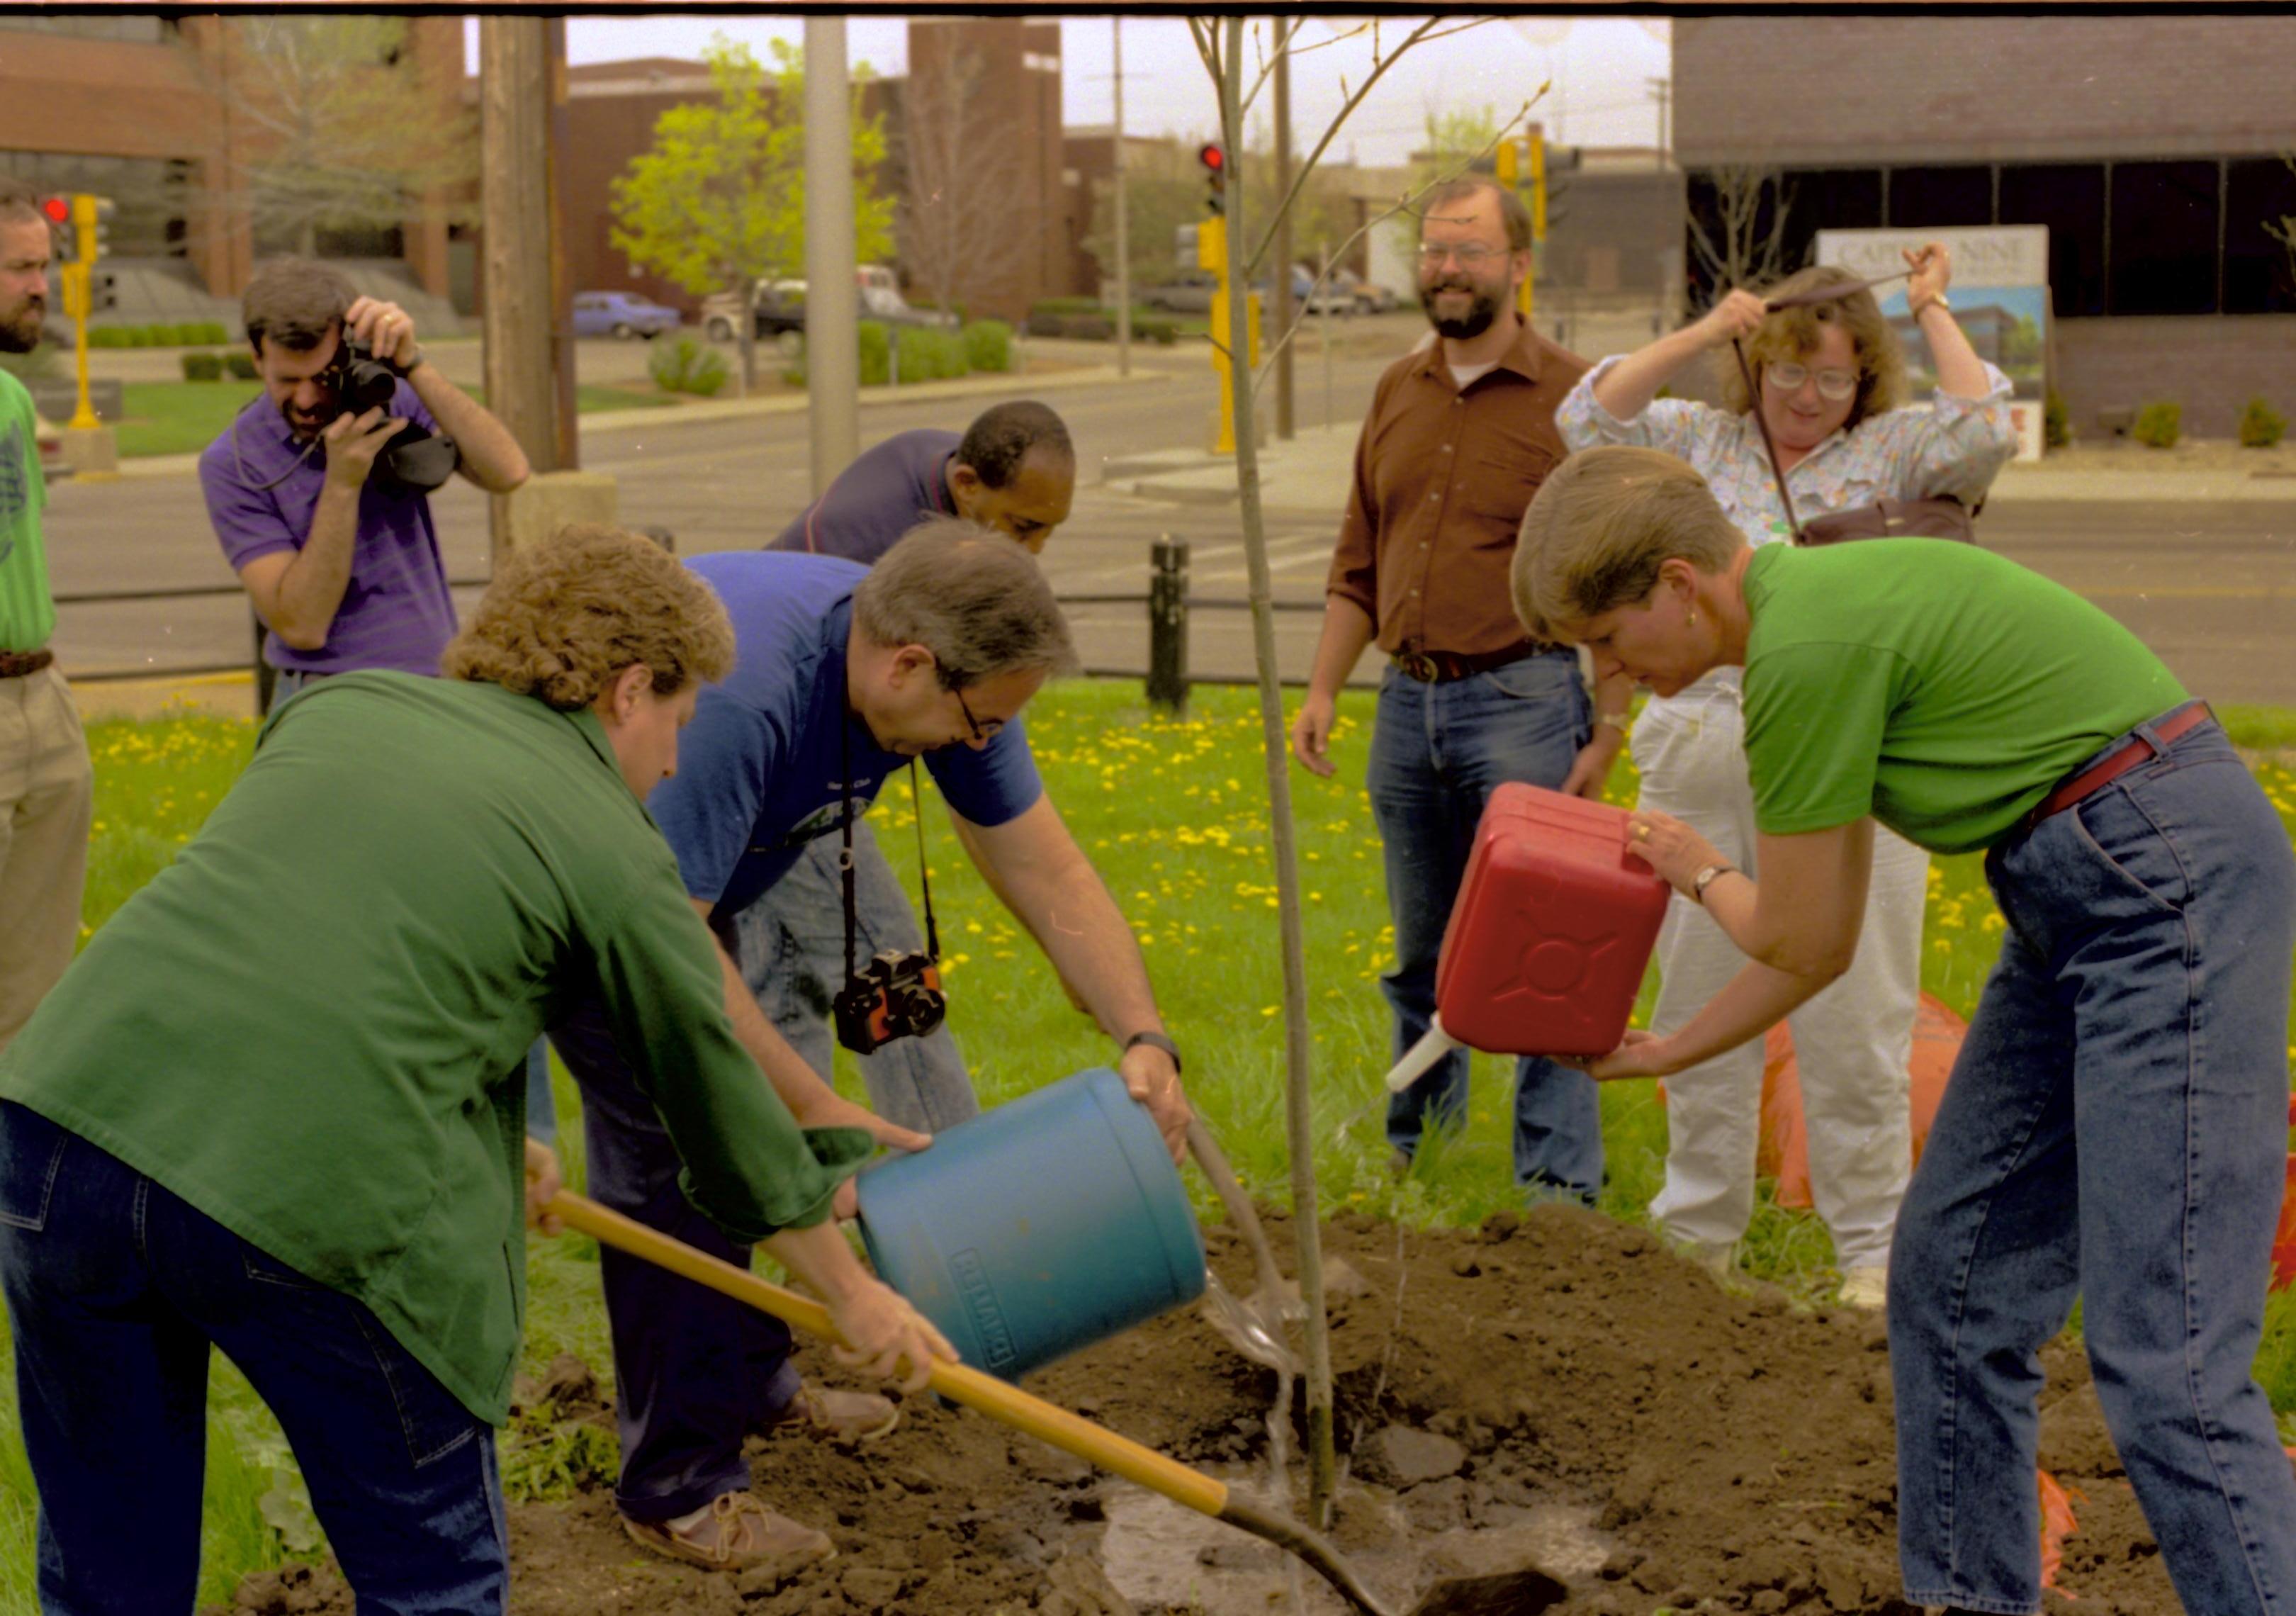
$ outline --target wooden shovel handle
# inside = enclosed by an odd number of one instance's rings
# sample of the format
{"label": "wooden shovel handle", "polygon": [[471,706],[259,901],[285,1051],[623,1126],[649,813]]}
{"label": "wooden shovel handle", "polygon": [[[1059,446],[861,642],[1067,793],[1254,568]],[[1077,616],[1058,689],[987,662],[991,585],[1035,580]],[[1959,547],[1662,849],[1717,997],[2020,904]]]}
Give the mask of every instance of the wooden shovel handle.
{"label": "wooden shovel handle", "polygon": [[[1220,1517],[1228,1503],[1228,1488],[1223,1483],[972,1367],[936,1359],[931,1366],[931,1389],[953,1400],[1209,1516]],[[668,1270],[832,1341],[840,1341],[825,1307],[585,1198],[562,1190],[543,1210],[599,1242]]]}

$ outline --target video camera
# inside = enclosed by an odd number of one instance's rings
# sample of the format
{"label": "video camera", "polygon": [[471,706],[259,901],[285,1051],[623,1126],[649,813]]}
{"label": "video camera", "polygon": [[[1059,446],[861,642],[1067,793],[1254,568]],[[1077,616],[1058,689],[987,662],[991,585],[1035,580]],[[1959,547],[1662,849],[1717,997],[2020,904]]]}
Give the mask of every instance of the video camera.
{"label": "video camera", "polygon": [[832,1003],[839,1043],[857,1054],[867,1054],[898,1038],[929,1034],[944,1021],[947,1005],[936,960],[926,951],[882,951],[851,974]]}
{"label": "video camera", "polygon": [[[459,452],[450,439],[435,435],[411,421],[384,445],[376,458],[376,468],[396,483],[413,492],[428,493],[443,485],[459,465]],[[395,398],[401,373],[393,365],[374,357],[370,349],[343,330],[335,357],[323,375],[324,381],[336,396],[346,413],[355,415],[374,409],[387,409]]]}

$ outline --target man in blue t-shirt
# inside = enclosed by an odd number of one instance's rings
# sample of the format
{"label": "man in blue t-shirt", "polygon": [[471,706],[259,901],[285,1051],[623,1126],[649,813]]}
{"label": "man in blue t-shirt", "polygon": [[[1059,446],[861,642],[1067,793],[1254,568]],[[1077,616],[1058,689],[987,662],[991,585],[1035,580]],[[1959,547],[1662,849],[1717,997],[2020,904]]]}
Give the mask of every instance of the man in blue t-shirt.
{"label": "man in blue t-shirt", "polygon": [[[857,459],[770,546],[873,563],[924,517],[951,513],[1006,533],[1035,554],[1070,512],[1075,453],[1061,417],[1040,403],[1021,401],[996,405],[976,418],[964,434],[922,429],[898,434]],[[739,942],[747,956],[773,964],[751,980],[762,1012],[825,1080],[833,1051],[823,1009],[843,980],[842,892],[837,838],[816,838],[763,899],[742,911]],[[900,1039],[857,1061],[875,1112],[905,1127],[937,1132],[978,1113],[968,1069],[945,1024],[922,1038]],[[857,930],[864,958],[883,949],[909,950],[922,946],[921,930],[894,871],[865,820],[855,827],[853,855]]]}
{"label": "man in blue t-shirt", "polygon": [[[736,668],[722,685],[705,689],[680,744],[677,771],[648,802],[678,859],[690,898],[723,943],[727,1007],[737,1034],[801,1125],[864,1127],[885,1144],[921,1149],[930,1139],[841,1099],[760,1013],[750,985],[775,962],[755,956],[734,924],[811,846],[865,811],[887,777],[914,759],[929,767],[982,869],[1119,1049],[1119,1068],[1178,1159],[1189,1118],[1177,1050],[1164,1032],[1139,949],[1124,918],[1043,790],[1018,714],[1047,677],[1074,666],[1073,646],[1047,582],[1021,548],[961,517],[933,517],[893,547],[873,570],[840,558],[731,551],[690,563],[722,597],[736,629]],[[827,1557],[829,1538],[769,1510],[750,1493],[742,1442],[750,1431],[796,1431],[851,1441],[884,1435],[897,1416],[884,1399],[804,1386],[789,1363],[790,1333],[779,1321],[644,1263],[606,1250],[600,1258],[615,1352],[623,1466],[616,1500],[633,1539],[674,1557],[720,1568]],[[591,1193],[606,1205],[744,1267],[749,1254],[707,1222],[680,1193],[678,1158],[598,1012],[585,1007],[553,1029],[552,1039],[584,1088]]]}

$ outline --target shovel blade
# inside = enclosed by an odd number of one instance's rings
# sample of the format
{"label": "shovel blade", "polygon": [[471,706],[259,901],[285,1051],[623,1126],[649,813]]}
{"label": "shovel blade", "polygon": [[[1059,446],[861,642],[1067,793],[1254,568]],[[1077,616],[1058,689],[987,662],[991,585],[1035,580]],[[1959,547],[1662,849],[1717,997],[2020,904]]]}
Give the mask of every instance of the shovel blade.
{"label": "shovel blade", "polygon": [[1411,1607],[1407,1616],[1535,1616],[1568,1598],[1568,1590],[1561,1582],[1536,1569],[1480,1575],[1447,1577],[1433,1584]]}

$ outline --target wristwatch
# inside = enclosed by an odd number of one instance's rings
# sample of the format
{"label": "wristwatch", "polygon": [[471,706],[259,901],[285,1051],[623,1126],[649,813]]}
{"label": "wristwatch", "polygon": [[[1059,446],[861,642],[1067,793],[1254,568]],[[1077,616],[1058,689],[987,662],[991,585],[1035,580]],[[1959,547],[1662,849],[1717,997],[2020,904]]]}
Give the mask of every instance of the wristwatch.
{"label": "wristwatch", "polygon": [[1941,291],[1924,301],[1918,307],[1909,308],[1910,316],[1917,320],[1932,307],[1941,308],[1950,313],[1952,307],[1946,293]]}
{"label": "wristwatch", "polygon": [[1177,1073],[1181,1071],[1184,1065],[1179,1049],[1173,1040],[1160,1031],[1143,1030],[1133,1034],[1123,1042],[1123,1052],[1128,1053],[1135,1046],[1144,1045],[1160,1049],[1171,1058]]}
{"label": "wristwatch", "polygon": [[1696,902],[1703,906],[1706,890],[1711,883],[1724,874],[1740,873],[1735,866],[1726,862],[1718,862],[1702,866],[1693,878],[1691,895]]}
{"label": "wristwatch", "polygon": [[1630,715],[1625,712],[1605,712],[1598,715],[1595,721],[1597,726],[1605,726],[1617,729],[1623,737],[1630,733],[1629,724]]}

